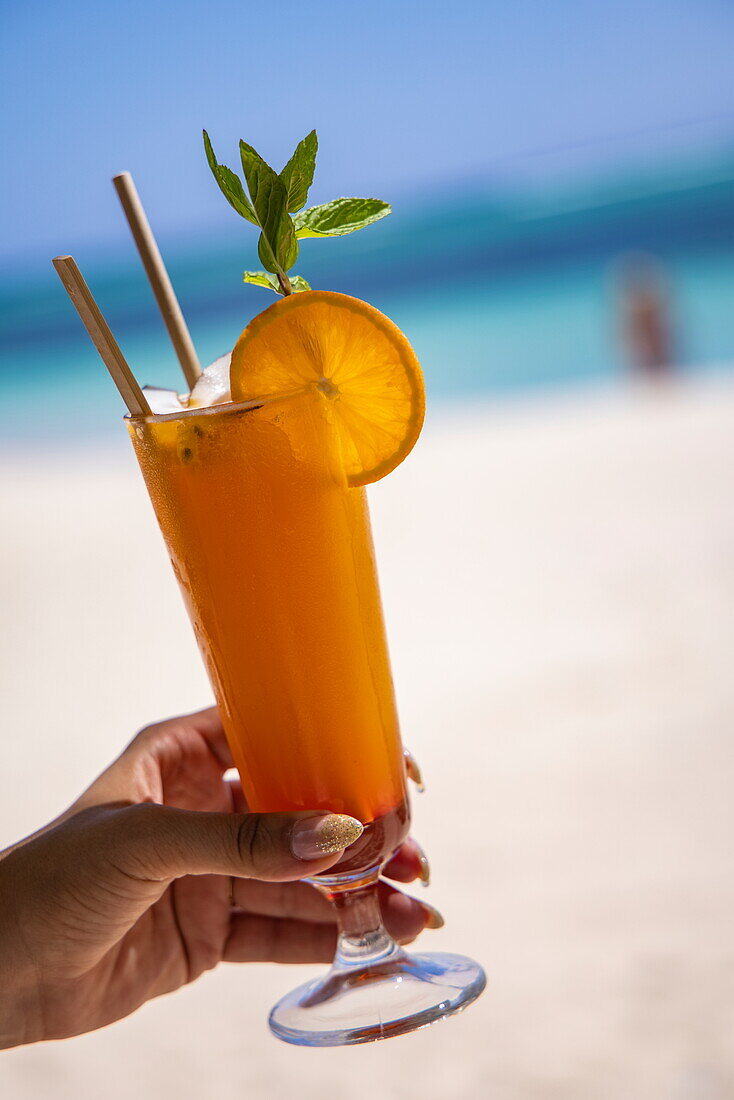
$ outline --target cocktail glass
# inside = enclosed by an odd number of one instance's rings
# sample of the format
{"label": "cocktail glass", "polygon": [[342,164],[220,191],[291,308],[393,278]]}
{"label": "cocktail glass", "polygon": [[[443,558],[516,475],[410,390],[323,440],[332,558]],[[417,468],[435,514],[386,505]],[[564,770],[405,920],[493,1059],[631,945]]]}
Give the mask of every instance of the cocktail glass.
{"label": "cocktail glass", "polygon": [[229,403],[179,413],[128,418],[129,431],[206,666],[249,808],[254,812],[318,810],[349,814],[363,822],[365,831],[328,873],[311,880],[334,904],[339,928],[337,954],[328,975],[290,992],[272,1010],[269,1023],[275,1036],[305,1046],[349,1045],[409,1032],[462,1009],[480,994],[486,982],[482,968],[470,959],[450,954],[407,954],[383,928],[376,889],[380,870],[408,833],[410,818],[403,759],[365,492],[347,485],[328,399],[314,389],[240,405]]}

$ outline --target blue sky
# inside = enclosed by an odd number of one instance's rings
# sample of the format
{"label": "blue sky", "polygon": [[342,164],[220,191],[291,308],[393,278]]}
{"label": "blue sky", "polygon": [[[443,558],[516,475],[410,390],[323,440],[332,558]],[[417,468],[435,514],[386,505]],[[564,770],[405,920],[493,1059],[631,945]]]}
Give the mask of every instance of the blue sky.
{"label": "blue sky", "polygon": [[390,0],[256,4],[240,0],[131,0],[4,0],[0,6],[0,138],[5,152],[0,231],[0,264],[34,263],[57,252],[108,248],[127,238],[109,179],[124,168],[132,171],[158,233],[167,243],[234,229],[233,217],[208,175],[200,143],[200,127],[208,127],[220,158],[235,168],[237,138],[245,137],[279,168],[301,136],[316,125],[321,146],[314,202],[343,194],[373,194],[408,205],[465,183],[510,184],[564,173],[586,172],[629,160],[734,142],[734,8],[724,0],[559,0],[507,0],[503,3]]}

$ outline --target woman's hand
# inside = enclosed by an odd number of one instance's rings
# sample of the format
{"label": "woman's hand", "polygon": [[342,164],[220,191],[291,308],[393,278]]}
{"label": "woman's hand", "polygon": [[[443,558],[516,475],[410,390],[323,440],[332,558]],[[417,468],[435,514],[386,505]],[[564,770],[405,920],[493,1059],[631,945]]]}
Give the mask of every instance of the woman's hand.
{"label": "woman's hand", "polygon": [[[331,906],[312,886],[292,880],[326,871],[360,833],[352,818],[316,813],[248,815],[239,784],[224,777],[232,761],[217,712],[213,709],[147,727],[59,820],[0,856],[0,1048],[91,1031],[131,1013],[146,1001],[192,981],[222,961],[331,962],[337,934]],[[411,940],[426,926],[439,927],[442,922],[434,910],[381,882],[381,901],[386,927],[401,943]],[[425,860],[418,846],[407,840],[386,869],[387,875],[404,882],[426,875]]]}

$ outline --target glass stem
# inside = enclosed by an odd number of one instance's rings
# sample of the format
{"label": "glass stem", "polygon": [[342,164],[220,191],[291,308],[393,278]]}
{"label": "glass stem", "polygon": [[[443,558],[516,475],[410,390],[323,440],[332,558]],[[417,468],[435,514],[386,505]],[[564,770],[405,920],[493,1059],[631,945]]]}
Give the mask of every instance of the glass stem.
{"label": "glass stem", "polygon": [[377,889],[380,867],[360,876],[358,882],[339,884],[334,877],[328,885],[319,883],[320,888],[335,907],[339,931],[338,942],[334,965],[338,969],[368,966],[385,960],[394,958],[402,953],[400,948],[385,929],[382,921]]}

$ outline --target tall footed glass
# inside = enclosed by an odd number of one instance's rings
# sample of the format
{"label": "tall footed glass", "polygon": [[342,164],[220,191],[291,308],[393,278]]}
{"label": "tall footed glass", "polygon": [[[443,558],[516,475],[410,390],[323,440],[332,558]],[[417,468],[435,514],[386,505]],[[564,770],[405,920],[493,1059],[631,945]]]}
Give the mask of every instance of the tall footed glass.
{"label": "tall footed glass", "polygon": [[321,1046],[359,1043],[408,1032],[461,1009],[480,994],[486,981],[480,966],[465,957],[443,954],[406,954],[388,935],[381,922],[376,886],[381,868],[408,833],[410,817],[401,744],[364,489],[348,487],[326,397],[314,390],[255,403],[233,404],[128,420],[129,431],[215,693],[249,808],[254,812],[321,810],[349,814],[365,824],[364,832],[329,872],[311,881],[333,901],[340,927],[337,954],[329,974],[289,993],[271,1011],[270,1026],[275,1035],[294,1044]]}

